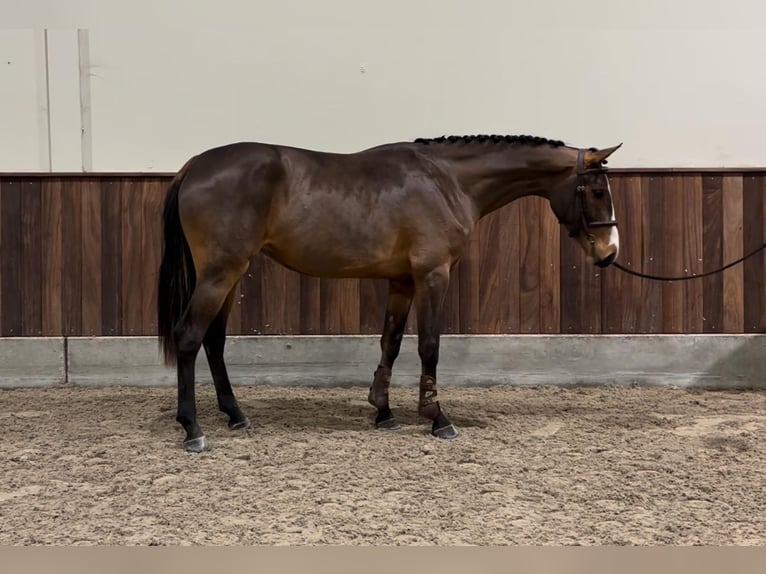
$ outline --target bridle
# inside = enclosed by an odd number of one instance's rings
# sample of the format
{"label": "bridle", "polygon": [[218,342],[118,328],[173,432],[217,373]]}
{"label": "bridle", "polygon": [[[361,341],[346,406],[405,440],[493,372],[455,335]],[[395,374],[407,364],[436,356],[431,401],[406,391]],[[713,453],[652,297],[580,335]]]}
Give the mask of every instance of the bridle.
{"label": "bridle", "polygon": [[[577,161],[577,175],[575,193],[575,210],[579,212],[581,225],[581,229],[569,232],[570,237],[577,235],[580,231],[587,232],[592,228],[607,227],[617,226],[617,220],[589,221],[586,215],[585,208],[585,175],[601,175],[607,173],[607,168],[602,165],[595,168],[585,168],[585,149],[579,149]],[[595,241],[592,235],[588,234],[588,238],[591,243]]]}

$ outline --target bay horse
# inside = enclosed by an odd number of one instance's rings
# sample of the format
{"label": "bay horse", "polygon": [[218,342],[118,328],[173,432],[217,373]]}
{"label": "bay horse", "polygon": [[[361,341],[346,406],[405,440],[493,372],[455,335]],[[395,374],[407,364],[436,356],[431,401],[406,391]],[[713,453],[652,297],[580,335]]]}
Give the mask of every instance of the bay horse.
{"label": "bay horse", "polygon": [[157,313],[160,348],[166,365],[177,367],[178,397],[176,421],[185,429],[184,449],[193,453],[207,450],[207,442],[196,418],[195,363],[200,347],[204,347],[217,396],[218,408],[229,417],[228,426],[233,430],[251,426],[233,394],[224,360],[226,324],[238,283],[254,255],[261,252],[287,268],[314,277],[388,279],[389,289],[380,344],[382,353],[369,390],[368,402],[377,409],[375,427],[394,430],[398,425],[389,406],[389,387],[411,304],[416,308],[419,359],[421,363],[418,414],[432,422],[431,434],[444,439],[456,438],[457,432],[438,402],[436,379],[443,306],[453,266],[458,261],[479,219],[523,196],[536,195],[546,199],[559,222],[580,245],[591,263],[605,268],[616,259],[620,245],[605,162],[622,144],[604,149],[570,147],[559,141],[530,136],[449,136],[386,144],[353,153],[329,153],[266,143],[240,142],[210,149],[190,159],[170,182],[163,208],[164,244],[159,276]]}

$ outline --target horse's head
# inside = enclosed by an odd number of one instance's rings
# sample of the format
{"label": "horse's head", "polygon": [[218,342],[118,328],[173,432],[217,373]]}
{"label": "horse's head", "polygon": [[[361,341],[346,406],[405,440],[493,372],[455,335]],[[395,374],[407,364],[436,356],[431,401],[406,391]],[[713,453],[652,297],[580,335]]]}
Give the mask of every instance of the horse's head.
{"label": "horse's head", "polygon": [[569,233],[582,247],[589,261],[601,267],[607,267],[617,259],[619,248],[619,237],[609,182],[604,165],[608,157],[623,144],[611,148],[601,149],[578,150],[577,161],[569,176],[554,190],[550,197],[551,206],[558,219],[567,229]]}

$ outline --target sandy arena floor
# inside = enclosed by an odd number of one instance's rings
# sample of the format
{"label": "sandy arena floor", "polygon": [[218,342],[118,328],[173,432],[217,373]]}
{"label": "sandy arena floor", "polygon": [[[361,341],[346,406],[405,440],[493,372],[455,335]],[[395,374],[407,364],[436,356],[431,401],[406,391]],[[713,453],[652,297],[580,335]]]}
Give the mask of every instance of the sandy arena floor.
{"label": "sandy arena floor", "polygon": [[371,430],[373,409],[366,404],[366,388],[344,389],[236,388],[235,392],[254,425],[250,432],[230,433],[217,410],[211,385],[198,386],[199,418],[213,450],[198,456],[181,450],[182,431],[175,421],[175,389],[97,389],[17,390],[0,392],[0,544],[116,544],[120,545],[341,544],[412,545],[455,544],[713,544],[766,545],[766,392],[710,392],[639,388],[441,389],[440,398],[462,433],[456,442],[444,442],[425,434],[429,426],[414,415],[417,390],[392,387],[392,407],[405,427],[396,433]]}

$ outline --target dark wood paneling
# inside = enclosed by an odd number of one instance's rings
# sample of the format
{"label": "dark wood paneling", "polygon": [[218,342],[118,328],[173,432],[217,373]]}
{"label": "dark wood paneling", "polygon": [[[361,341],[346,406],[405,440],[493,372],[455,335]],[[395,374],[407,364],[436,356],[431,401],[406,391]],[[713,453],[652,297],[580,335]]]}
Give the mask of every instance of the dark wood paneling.
{"label": "dark wood paneling", "polygon": [[519,327],[520,333],[540,333],[540,225],[543,207],[548,208],[548,204],[543,199],[535,197],[522,198],[519,204],[520,209],[519,242]]}
{"label": "dark wood paneling", "polygon": [[[723,177],[722,192],[723,231],[722,235],[723,259],[725,263],[738,259],[743,255],[743,184],[741,176],[729,175]],[[744,332],[744,314],[743,303],[744,299],[743,266],[737,265],[723,272],[723,332],[730,333],[739,333]]]}
{"label": "dark wood paneling", "polygon": [[[102,336],[123,335],[122,306],[122,259],[123,255],[122,232],[122,212],[119,179],[103,180],[100,185],[102,230],[101,261],[102,276],[101,281],[101,317],[102,323],[101,332]],[[131,246],[125,246],[125,250],[129,250]],[[156,249],[161,249],[161,245],[157,245]]]}
{"label": "dark wood paneling", "polygon": [[[661,195],[660,200],[662,207],[659,227],[652,229],[659,244],[659,257],[661,264],[662,273],[669,276],[683,276],[683,248],[684,244],[683,211],[684,194],[680,178],[674,174],[670,176],[654,179],[660,182]],[[662,320],[661,333],[682,334],[684,326],[684,301],[685,295],[683,282],[662,282]]]}
{"label": "dark wood paneling", "polygon": [[[97,336],[101,334],[102,326],[102,259],[101,255],[102,237],[102,219],[101,190],[97,181],[89,181],[84,183],[81,191],[82,225],[82,284],[83,288],[82,309],[82,334],[88,336]],[[151,273],[151,269],[146,269],[142,273]]]}
{"label": "dark wood paneling", "polygon": [[42,298],[42,327],[44,336],[61,336],[63,332],[63,241],[62,218],[62,192],[63,182],[59,179],[47,179],[42,181],[41,232],[43,246],[41,268]]}
{"label": "dark wood paneling", "polygon": [[242,296],[241,301],[242,333],[248,335],[261,334],[262,318],[262,287],[260,277],[260,269],[263,258],[259,256],[252,259],[248,269],[242,278],[241,283],[241,292]]}
{"label": "dark wood paneling", "polygon": [[459,265],[457,277],[453,276],[452,280],[459,280],[459,289],[460,293],[459,308],[460,332],[470,334],[480,333],[479,323],[480,295],[480,250],[479,233],[473,233],[469,238],[468,243]]}
{"label": "dark wood paneling", "polygon": [[21,181],[21,221],[22,259],[21,266],[22,270],[21,287],[23,296],[22,303],[22,336],[42,336],[42,288],[40,280],[42,272],[42,238],[41,234],[42,208],[41,183],[39,180]]}
{"label": "dark wood paneling", "polygon": [[143,232],[141,236],[141,252],[144,269],[141,274],[142,280],[142,300],[141,329],[143,333],[153,335],[157,333],[156,318],[158,270],[161,258],[161,246],[163,238],[162,227],[162,211],[166,186],[164,181],[159,179],[150,179],[144,183],[142,188]]}
{"label": "dark wood paneling", "polygon": [[[611,184],[616,219],[619,223],[618,227],[620,242],[618,259],[622,265],[639,272],[643,269],[642,253],[643,249],[643,209],[641,177],[616,177]],[[643,280],[614,268],[603,271],[602,290],[602,328],[604,333],[615,334],[625,331],[637,333],[643,304],[642,298]]]}
{"label": "dark wood paneling", "polygon": [[495,334],[507,332],[518,332],[520,325],[519,300],[520,302],[519,263],[519,203],[513,203],[486,217],[480,224],[474,234],[479,235],[480,262],[478,270],[479,280],[479,329],[480,333]]}
{"label": "dark wood paneling", "polygon": [[[766,193],[766,178],[761,175],[746,175],[743,180],[743,249],[745,253],[749,253],[760,247],[766,239],[764,232],[764,201]],[[764,262],[766,255],[762,252],[744,262],[743,267],[744,295],[743,299],[744,311],[744,328],[745,332],[757,333],[766,331],[766,305],[764,305]]]}
{"label": "dark wood paneling", "polygon": [[[444,333],[553,333],[766,332],[766,253],[724,273],[699,281],[663,283],[633,278],[616,269],[600,270],[587,263],[579,245],[562,232],[546,201],[529,197],[501,209],[480,222],[461,262],[454,268],[445,304]],[[155,334],[156,276],[161,250],[161,209],[169,177],[97,176],[29,177],[0,179],[0,334],[8,335],[108,335]],[[766,236],[765,173],[612,173],[612,186],[621,239],[620,263],[651,273],[679,275],[708,271],[762,244]],[[318,279],[302,276],[258,256],[238,286],[229,321],[229,333],[379,333],[382,327],[387,281]],[[416,314],[413,309],[406,330],[416,332]]]}
{"label": "dark wood paneling", "polygon": [[[642,179],[642,198],[643,202],[642,219],[642,253],[643,259],[642,264],[643,272],[658,275],[666,274],[666,270],[663,264],[664,240],[663,193],[664,189],[661,178],[652,176]],[[639,331],[645,333],[661,333],[663,323],[663,283],[646,280],[642,280],[642,302],[639,323]]]}
{"label": "dark wood paneling", "polygon": [[65,335],[77,336],[82,334],[82,304],[83,298],[82,275],[82,190],[87,184],[84,180],[70,183],[62,187],[62,213],[63,283],[62,287],[63,331]]}
{"label": "dark wood paneling", "polygon": [[560,296],[560,273],[561,269],[560,240],[560,224],[547,203],[541,202],[541,222],[539,232],[540,239],[539,264],[539,270],[540,278],[539,283],[540,299],[539,303],[540,317],[540,333],[555,334],[560,332],[561,323],[559,302]]}
{"label": "dark wood paneling", "polygon": [[382,330],[385,317],[388,289],[388,281],[384,280],[374,280],[366,279],[360,281],[359,291],[360,305],[360,332],[364,334],[378,334]]}
{"label": "dark wood paneling", "polygon": [[[681,177],[683,192],[683,266],[685,275],[700,275],[703,271],[703,195],[702,178],[698,175],[685,175]],[[703,283],[700,279],[684,281],[684,333],[703,333]]]}
{"label": "dark wood paneling", "polygon": [[321,331],[321,313],[320,315],[321,302],[320,279],[315,277],[303,276],[301,279],[300,290],[301,320],[301,333],[310,335],[319,334]]}
{"label": "dark wood paneling", "polygon": [[[722,177],[717,175],[711,175],[703,177],[703,268],[705,272],[720,268],[723,263],[723,248],[722,241],[723,225],[722,192]],[[719,273],[702,279],[703,283],[703,333],[721,333],[723,329],[723,275]]]}
{"label": "dark wood paneling", "polygon": [[22,217],[22,208],[21,181],[8,181],[0,184],[0,198],[2,202],[0,230],[2,237],[0,245],[0,292],[2,296],[0,316],[0,331],[3,336],[19,337],[22,333],[23,285],[22,280],[22,228],[20,224]]}

